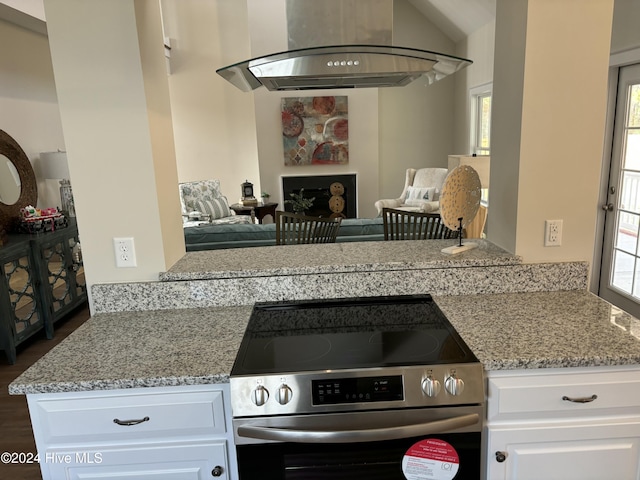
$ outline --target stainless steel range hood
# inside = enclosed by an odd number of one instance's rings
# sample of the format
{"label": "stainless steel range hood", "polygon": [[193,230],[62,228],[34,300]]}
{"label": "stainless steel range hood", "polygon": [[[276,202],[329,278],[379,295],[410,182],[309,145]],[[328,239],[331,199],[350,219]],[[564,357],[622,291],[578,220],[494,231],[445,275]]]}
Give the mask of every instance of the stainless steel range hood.
{"label": "stainless steel range hood", "polygon": [[345,88],[384,87],[405,86],[423,75],[430,84],[471,64],[470,60],[434,52],[391,45],[392,37],[393,0],[287,0],[287,24],[290,50],[248,60],[219,69],[217,73],[243,91],[251,91],[263,85],[270,91]]}

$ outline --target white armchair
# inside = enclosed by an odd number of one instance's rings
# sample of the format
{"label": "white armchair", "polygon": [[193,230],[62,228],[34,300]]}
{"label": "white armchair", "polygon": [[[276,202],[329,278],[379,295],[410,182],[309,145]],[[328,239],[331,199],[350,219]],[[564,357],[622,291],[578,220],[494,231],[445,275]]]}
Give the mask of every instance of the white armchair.
{"label": "white armchair", "polygon": [[382,216],[382,209],[386,207],[407,211],[431,213],[439,210],[439,195],[448,172],[448,168],[423,168],[419,169],[409,168],[406,172],[405,186],[400,196],[395,199],[381,199],[375,202],[375,206],[378,212],[378,216]]}

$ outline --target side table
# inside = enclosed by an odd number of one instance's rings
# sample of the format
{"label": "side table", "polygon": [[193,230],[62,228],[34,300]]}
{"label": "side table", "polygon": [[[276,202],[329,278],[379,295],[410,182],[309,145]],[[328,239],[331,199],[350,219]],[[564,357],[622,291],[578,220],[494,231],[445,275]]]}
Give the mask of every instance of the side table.
{"label": "side table", "polygon": [[275,213],[278,203],[264,203],[260,202],[255,206],[246,206],[240,203],[236,203],[229,206],[236,214],[243,215],[250,215],[253,221],[256,217],[261,224],[263,219],[266,215],[271,215],[275,220]]}

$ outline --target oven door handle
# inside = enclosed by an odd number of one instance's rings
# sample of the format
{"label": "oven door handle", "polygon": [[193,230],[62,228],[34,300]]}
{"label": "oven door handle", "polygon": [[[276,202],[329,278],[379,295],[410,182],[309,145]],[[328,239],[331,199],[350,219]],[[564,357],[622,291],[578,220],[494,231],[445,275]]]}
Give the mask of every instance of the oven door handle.
{"label": "oven door handle", "polygon": [[406,425],[394,427],[339,431],[313,430],[298,430],[285,428],[267,427],[251,425],[239,426],[237,432],[238,436],[264,440],[300,443],[351,443],[360,442],[383,441],[421,436],[446,432],[480,423],[480,416],[476,414],[468,414],[455,417],[425,423]]}

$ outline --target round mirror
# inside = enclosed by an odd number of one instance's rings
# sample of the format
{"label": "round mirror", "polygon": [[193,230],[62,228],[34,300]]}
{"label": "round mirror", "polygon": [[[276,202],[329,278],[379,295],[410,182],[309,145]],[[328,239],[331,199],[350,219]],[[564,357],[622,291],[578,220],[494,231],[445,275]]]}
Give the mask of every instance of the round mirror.
{"label": "round mirror", "polygon": [[0,129],[0,229],[3,227],[9,230],[12,223],[20,217],[20,209],[29,205],[35,206],[37,201],[37,191],[35,174],[26,154],[15,140],[5,132]]}
{"label": "round mirror", "polygon": [[4,155],[0,154],[0,202],[9,205],[15,204],[19,199],[21,188],[21,182],[17,170],[9,158]]}

